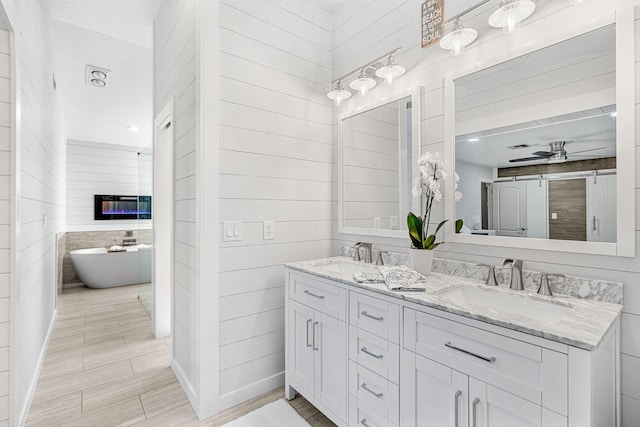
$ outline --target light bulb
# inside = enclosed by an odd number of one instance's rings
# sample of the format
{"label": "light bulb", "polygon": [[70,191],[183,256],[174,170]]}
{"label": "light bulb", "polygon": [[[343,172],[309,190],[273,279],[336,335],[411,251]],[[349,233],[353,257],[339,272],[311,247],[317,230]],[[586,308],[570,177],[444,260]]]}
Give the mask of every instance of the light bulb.
{"label": "light bulb", "polygon": [[453,47],[450,51],[452,56],[459,56],[463,54],[466,49],[465,46],[460,38],[461,37],[456,37],[453,42]]}
{"label": "light bulb", "polygon": [[506,24],[503,28],[504,33],[509,34],[513,33],[519,28],[520,24],[520,17],[517,12],[513,7],[508,13],[506,19]]}
{"label": "light bulb", "polygon": [[386,74],[385,80],[388,85],[390,85],[392,84],[394,80],[394,76],[393,73],[390,72]]}
{"label": "light bulb", "polygon": [[343,104],[343,100],[341,96],[336,96],[335,100],[334,101],[334,105],[337,107],[341,106]]}
{"label": "light bulb", "polygon": [[367,86],[363,85],[361,85],[359,91],[359,95],[363,97],[365,97],[367,95],[368,91],[369,90]]}

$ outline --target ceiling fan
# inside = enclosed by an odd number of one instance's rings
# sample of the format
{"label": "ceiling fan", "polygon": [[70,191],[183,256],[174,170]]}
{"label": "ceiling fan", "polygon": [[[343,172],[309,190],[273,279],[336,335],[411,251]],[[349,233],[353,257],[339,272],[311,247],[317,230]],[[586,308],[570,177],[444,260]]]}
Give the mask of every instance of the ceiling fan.
{"label": "ceiling fan", "polygon": [[569,154],[573,157],[582,153],[583,153],[605,149],[607,147],[602,147],[567,153],[565,149],[565,144],[575,142],[575,140],[557,140],[549,143],[550,151],[536,151],[529,157],[518,158],[509,160],[510,163],[524,162],[540,160],[545,160],[550,163],[560,163],[568,160],[568,154]]}

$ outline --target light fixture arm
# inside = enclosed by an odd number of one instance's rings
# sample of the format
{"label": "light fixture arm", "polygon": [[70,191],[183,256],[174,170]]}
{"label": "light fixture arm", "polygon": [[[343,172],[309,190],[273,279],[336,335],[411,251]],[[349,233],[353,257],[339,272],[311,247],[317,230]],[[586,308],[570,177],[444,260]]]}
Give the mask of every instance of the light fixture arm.
{"label": "light fixture arm", "polygon": [[348,77],[360,72],[361,70],[365,70],[368,67],[378,62],[383,59],[388,58],[403,48],[401,46],[390,51],[359,67],[340,77],[333,80],[332,85],[336,83],[344,80]]}
{"label": "light fixture arm", "polygon": [[452,22],[454,22],[462,17],[467,14],[492,1],[494,0],[483,0],[478,3],[450,18],[446,21],[446,25]]}

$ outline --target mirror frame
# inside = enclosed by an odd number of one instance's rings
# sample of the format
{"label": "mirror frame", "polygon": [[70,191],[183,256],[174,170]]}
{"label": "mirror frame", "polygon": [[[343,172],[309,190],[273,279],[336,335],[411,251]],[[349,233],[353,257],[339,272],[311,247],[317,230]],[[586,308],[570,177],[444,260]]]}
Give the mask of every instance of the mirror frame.
{"label": "mirror frame", "polygon": [[[575,25],[565,27],[543,41],[535,40],[525,46],[477,62],[472,65],[448,74],[444,77],[445,153],[446,163],[455,166],[455,80],[473,73],[598,29],[615,24],[616,36],[616,94],[617,126],[616,130],[617,184],[616,212],[617,218],[617,243],[552,240],[548,239],[497,236],[480,236],[456,234],[450,220],[445,227],[445,240],[454,243],[588,254],[630,257],[634,257],[636,251],[635,212],[636,208],[635,171],[636,148],[635,143],[636,132],[635,115],[635,37],[628,37],[629,33],[635,35],[634,7],[629,5]],[[454,218],[453,183],[446,182],[445,218]]]}
{"label": "mirror frame", "polygon": [[[358,115],[373,109],[410,96],[412,104],[412,153],[413,159],[417,160],[420,155],[421,149],[421,85],[406,89],[392,90],[392,93],[387,96],[373,99],[370,103],[362,104],[343,113],[338,116],[338,231],[342,234],[347,234],[399,238],[408,239],[408,230],[392,230],[368,228],[350,227],[344,226],[344,200],[343,177],[344,173],[343,154],[344,120]],[[412,212],[419,212],[421,208],[420,198],[412,197]],[[413,167],[412,182],[418,175],[417,168]],[[405,217],[399,212],[399,221],[406,221]]]}

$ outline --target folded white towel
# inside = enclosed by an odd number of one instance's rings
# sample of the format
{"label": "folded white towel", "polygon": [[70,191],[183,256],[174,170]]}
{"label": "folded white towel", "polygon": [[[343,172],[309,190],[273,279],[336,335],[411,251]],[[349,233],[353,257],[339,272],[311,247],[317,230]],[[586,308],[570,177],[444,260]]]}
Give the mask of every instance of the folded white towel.
{"label": "folded white towel", "polygon": [[353,274],[354,280],[359,283],[371,284],[372,283],[385,283],[384,278],[380,272],[370,272],[372,273],[364,272],[358,272]]}
{"label": "folded white towel", "polygon": [[418,292],[426,290],[425,284],[426,280],[426,277],[412,269],[402,265],[403,266],[388,266],[379,268],[380,272],[384,278],[384,281],[389,290],[403,292]]}

